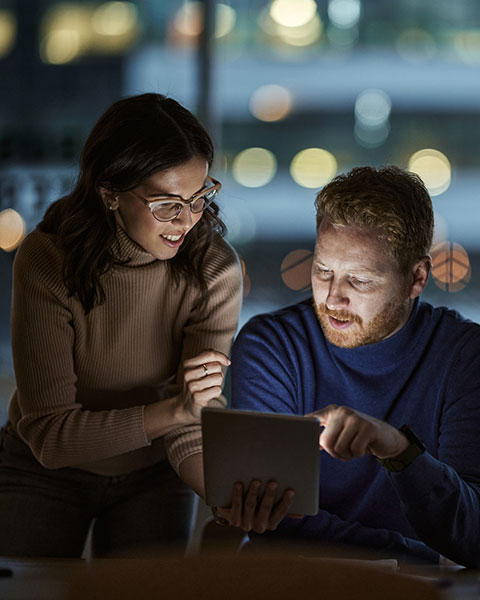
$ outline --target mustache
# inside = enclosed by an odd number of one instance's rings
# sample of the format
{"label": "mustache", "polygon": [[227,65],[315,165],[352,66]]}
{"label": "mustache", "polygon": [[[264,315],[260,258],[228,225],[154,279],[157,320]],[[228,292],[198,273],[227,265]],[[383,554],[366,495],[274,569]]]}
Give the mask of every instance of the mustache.
{"label": "mustache", "polygon": [[362,326],[363,321],[361,317],[355,314],[345,310],[342,311],[332,310],[327,307],[323,302],[322,304],[317,305],[317,313],[321,315],[329,316],[341,320],[345,320],[352,321]]}

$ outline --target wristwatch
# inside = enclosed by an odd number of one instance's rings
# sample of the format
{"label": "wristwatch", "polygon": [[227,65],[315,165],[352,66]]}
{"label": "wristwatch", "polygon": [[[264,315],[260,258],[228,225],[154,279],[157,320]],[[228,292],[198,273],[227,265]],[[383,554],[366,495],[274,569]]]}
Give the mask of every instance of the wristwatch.
{"label": "wristwatch", "polygon": [[421,441],[407,425],[403,425],[399,430],[404,434],[409,442],[409,446],[397,456],[383,459],[376,457],[377,461],[390,472],[401,472],[419,456],[425,452],[426,448],[425,444]]}

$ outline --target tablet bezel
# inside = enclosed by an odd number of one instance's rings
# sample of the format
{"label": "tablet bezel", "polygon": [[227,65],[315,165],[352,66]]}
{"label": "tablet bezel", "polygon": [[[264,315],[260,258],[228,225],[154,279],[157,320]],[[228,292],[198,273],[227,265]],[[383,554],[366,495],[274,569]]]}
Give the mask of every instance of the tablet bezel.
{"label": "tablet bezel", "polygon": [[253,479],[261,479],[263,488],[269,480],[276,480],[279,484],[275,501],[279,500],[284,490],[290,488],[295,490],[295,501],[289,512],[296,514],[315,515],[319,508],[319,474],[320,452],[318,441],[320,433],[320,424],[317,418],[287,414],[258,412],[233,409],[205,407],[202,411],[203,457],[206,505],[230,507],[233,484],[242,480],[245,491]]}

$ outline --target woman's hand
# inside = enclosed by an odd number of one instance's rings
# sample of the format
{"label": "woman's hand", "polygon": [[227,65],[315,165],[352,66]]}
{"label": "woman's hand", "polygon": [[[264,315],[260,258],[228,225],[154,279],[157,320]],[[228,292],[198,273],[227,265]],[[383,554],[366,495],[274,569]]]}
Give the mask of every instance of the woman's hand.
{"label": "woman's hand", "polygon": [[293,503],[295,494],[293,490],[287,489],[278,503],[275,503],[275,497],[278,486],[276,481],[268,481],[263,496],[258,495],[262,484],[259,480],[253,480],[250,484],[245,499],[243,495],[243,486],[240,482],[235,484],[233,488],[231,508],[216,508],[218,514],[232,526],[239,527],[246,532],[253,530],[257,533],[263,533],[267,530],[275,530],[278,525],[286,516],[295,517],[300,516],[288,514]]}
{"label": "woman's hand", "polygon": [[196,418],[200,417],[201,409],[209,404],[210,401],[221,396],[224,377],[224,369],[230,365],[230,360],[226,355],[218,351],[210,349],[204,351],[197,356],[184,361],[184,372],[185,394],[186,407],[192,415]]}

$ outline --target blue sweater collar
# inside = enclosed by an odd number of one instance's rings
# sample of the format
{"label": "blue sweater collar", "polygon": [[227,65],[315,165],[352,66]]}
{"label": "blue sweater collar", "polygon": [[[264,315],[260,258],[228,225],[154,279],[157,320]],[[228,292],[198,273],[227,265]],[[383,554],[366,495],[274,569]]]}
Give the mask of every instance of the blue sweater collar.
{"label": "blue sweater collar", "polygon": [[354,348],[343,348],[336,346],[325,339],[327,346],[332,356],[345,365],[354,368],[360,368],[366,373],[387,369],[390,365],[397,365],[411,355],[415,347],[418,340],[418,333],[420,317],[420,303],[418,298],[416,298],[409,317],[405,324],[400,330],[390,337],[377,343],[361,346]]}

